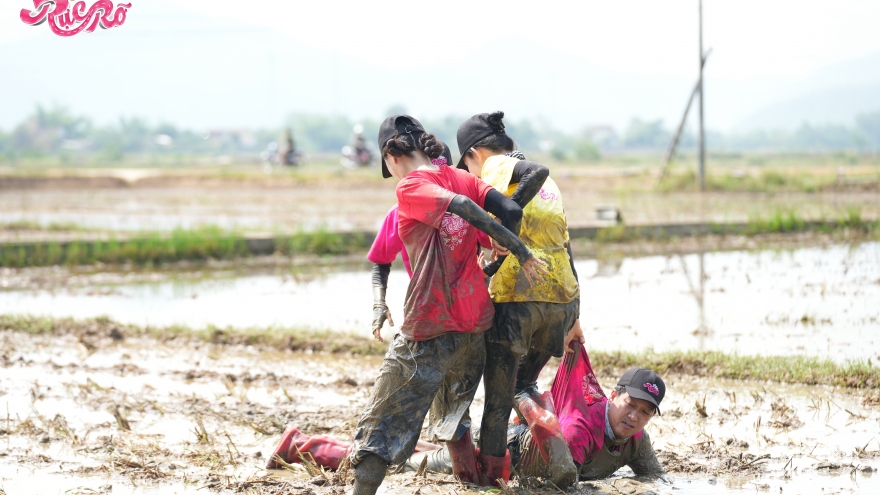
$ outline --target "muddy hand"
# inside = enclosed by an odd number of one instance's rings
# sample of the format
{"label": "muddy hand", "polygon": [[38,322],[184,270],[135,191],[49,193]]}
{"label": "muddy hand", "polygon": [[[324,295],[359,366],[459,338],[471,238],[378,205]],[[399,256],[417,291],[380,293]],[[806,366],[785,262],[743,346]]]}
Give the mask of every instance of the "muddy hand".
{"label": "muddy hand", "polygon": [[496,257],[501,256],[506,256],[510,254],[509,250],[497,242],[493,239],[490,240],[494,256]]}
{"label": "muddy hand", "polygon": [[564,341],[564,345],[565,353],[574,353],[574,349],[570,348],[570,343],[574,341],[574,340],[578,340],[581,344],[585,344],[585,338],[578,318],[575,322],[571,330],[567,334]]}
{"label": "muddy hand", "polygon": [[385,342],[381,336],[381,329],[387,319],[389,326],[394,326],[394,325],[390,310],[388,308],[384,303],[375,303],[373,307],[373,317],[372,328],[373,336],[380,342]]}
{"label": "muddy hand", "polygon": [[544,281],[544,276],[549,276],[549,273],[546,269],[547,264],[543,261],[532,255],[526,262],[521,264],[522,269],[530,285],[533,286],[535,282],[539,283]]}

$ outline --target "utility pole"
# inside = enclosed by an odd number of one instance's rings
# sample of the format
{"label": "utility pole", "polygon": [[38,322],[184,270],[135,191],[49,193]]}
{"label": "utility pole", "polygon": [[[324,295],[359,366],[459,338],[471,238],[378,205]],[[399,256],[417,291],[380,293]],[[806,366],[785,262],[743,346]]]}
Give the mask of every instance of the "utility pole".
{"label": "utility pole", "polygon": [[702,27],[702,0],[699,0],[699,71],[699,142],[699,155],[698,159],[699,167],[698,173],[699,185],[701,192],[705,190],[705,146],[704,123],[704,93],[703,68],[705,61],[705,56],[703,50]]}

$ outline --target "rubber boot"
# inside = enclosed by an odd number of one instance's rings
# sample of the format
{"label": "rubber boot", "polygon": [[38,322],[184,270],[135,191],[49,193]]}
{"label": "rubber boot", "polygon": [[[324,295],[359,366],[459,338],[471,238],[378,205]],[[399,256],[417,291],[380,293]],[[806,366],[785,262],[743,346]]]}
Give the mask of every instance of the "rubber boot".
{"label": "rubber boot", "polygon": [[276,455],[289,464],[292,462],[288,457],[289,448],[292,443],[304,443],[310,438],[303,434],[294,426],[289,426],[283,433],[280,441],[275,448],[266,465],[266,469],[279,469],[283,466],[275,461]]}
{"label": "rubber boot", "polygon": [[499,480],[503,480],[505,483],[509,481],[511,472],[511,459],[509,449],[503,457],[498,457],[480,454],[479,459],[481,473],[483,478],[480,484],[487,486],[489,485],[497,487],[502,486]]}
{"label": "rubber boot", "polygon": [[354,489],[351,495],[374,495],[384,479],[389,464],[383,459],[373,454],[368,454],[354,467],[355,479]]}
{"label": "rubber boot", "polygon": [[563,437],[550,392],[535,396],[527,396],[521,395],[517,397],[518,407],[525,419],[532,434],[532,438],[537,445],[542,458],[549,466],[549,473],[551,481],[560,488],[566,488],[577,480],[578,472],[570,451]]}
{"label": "rubber boot", "polygon": [[514,401],[514,410],[520,423],[525,425],[525,421],[517,405],[519,396],[539,395],[537,380],[542,370],[550,359],[551,355],[547,353],[533,351],[524,356],[519,363],[515,384]]}
{"label": "rubber boot", "polygon": [[[351,452],[351,445],[326,435],[317,435],[310,437],[301,433],[294,427],[289,427],[284,433],[280,442],[266,468],[273,469],[280,467],[273,459],[276,454],[286,462],[291,463],[313,462],[319,466],[333,470],[338,469],[341,463]],[[287,451],[282,451],[286,445]]]}
{"label": "rubber boot", "polygon": [[424,461],[427,470],[435,473],[444,474],[453,474],[453,465],[449,450],[445,448],[416,452],[407,460],[404,466],[404,472],[418,472]]}
{"label": "rubber boot", "polygon": [[479,472],[475,447],[471,435],[470,430],[466,430],[459,440],[451,441],[447,441],[446,443],[452,463],[453,474],[462,482],[479,484]]}

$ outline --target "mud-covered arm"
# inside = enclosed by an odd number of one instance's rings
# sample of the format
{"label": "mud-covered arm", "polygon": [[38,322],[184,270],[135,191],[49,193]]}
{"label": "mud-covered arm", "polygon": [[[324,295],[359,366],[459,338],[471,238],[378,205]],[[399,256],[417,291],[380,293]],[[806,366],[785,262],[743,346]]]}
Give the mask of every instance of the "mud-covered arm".
{"label": "mud-covered arm", "polygon": [[494,214],[502,220],[501,224],[493,220],[486,212],[470,199],[462,195],[456,195],[450,203],[447,209],[450,213],[454,213],[478,229],[486,233],[500,244],[516,255],[520,263],[524,263],[534,256],[519,238],[504,225],[518,226],[522,217],[522,210],[512,201],[495,190],[490,190],[486,197],[485,203],[487,210]]}
{"label": "mud-covered arm", "polygon": [[657,458],[650,439],[647,433],[643,433],[639,446],[634,459],[626,463],[633,471],[637,475],[659,476],[665,474],[665,472]]}
{"label": "mud-covered arm", "polygon": [[[538,193],[549,176],[549,170],[546,166],[533,162],[525,160],[520,160],[515,166],[512,175],[510,183],[518,183],[517,188],[509,198],[523,209]],[[507,256],[501,256],[483,267],[484,274],[487,276],[493,276],[504,262]],[[519,229],[512,231],[519,234]]]}
{"label": "mud-covered arm", "polygon": [[522,207],[496,190],[492,189],[487,194],[484,203],[484,210],[494,214],[506,229],[518,236],[521,226],[521,222],[523,214]]}
{"label": "mud-covered arm", "polygon": [[385,302],[388,280],[391,264],[374,264],[371,276],[372,280],[373,300],[373,313],[372,330],[374,335],[378,340],[383,341],[379,333],[387,318],[390,326],[394,325],[390,311]]}
{"label": "mud-covered arm", "polygon": [[[574,258],[571,246],[570,240],[566,247],[569,256],[570,266],[573,274],[576,280],[579,283],[578,275],[576,269],[575,270]],[[580,309],[579,305],[580,301],[580,291],[576,299],[578,302],[578,306],[576,314],[580,316]]]}
{"label": "mud-covered arm", "polygon": [[545,166],[538,163],[525,160],[521,160],[515,165],[510,183],[518,183],[517,187],[510,199],[523,208],[538,194],[549,175],[549,169]]}

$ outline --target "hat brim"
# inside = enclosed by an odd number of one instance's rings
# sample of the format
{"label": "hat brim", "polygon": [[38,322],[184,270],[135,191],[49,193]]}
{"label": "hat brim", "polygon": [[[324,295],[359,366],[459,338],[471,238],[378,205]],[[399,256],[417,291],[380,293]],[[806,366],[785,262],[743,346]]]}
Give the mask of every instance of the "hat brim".
{"label": "hat brim", "polygon": [[625,387],[627,393],[632,397],[638,399],[645,400],[653,405],[657,414],[661,416],[661,413],[656,398],[650,394],[639,388],[628,386]]}

